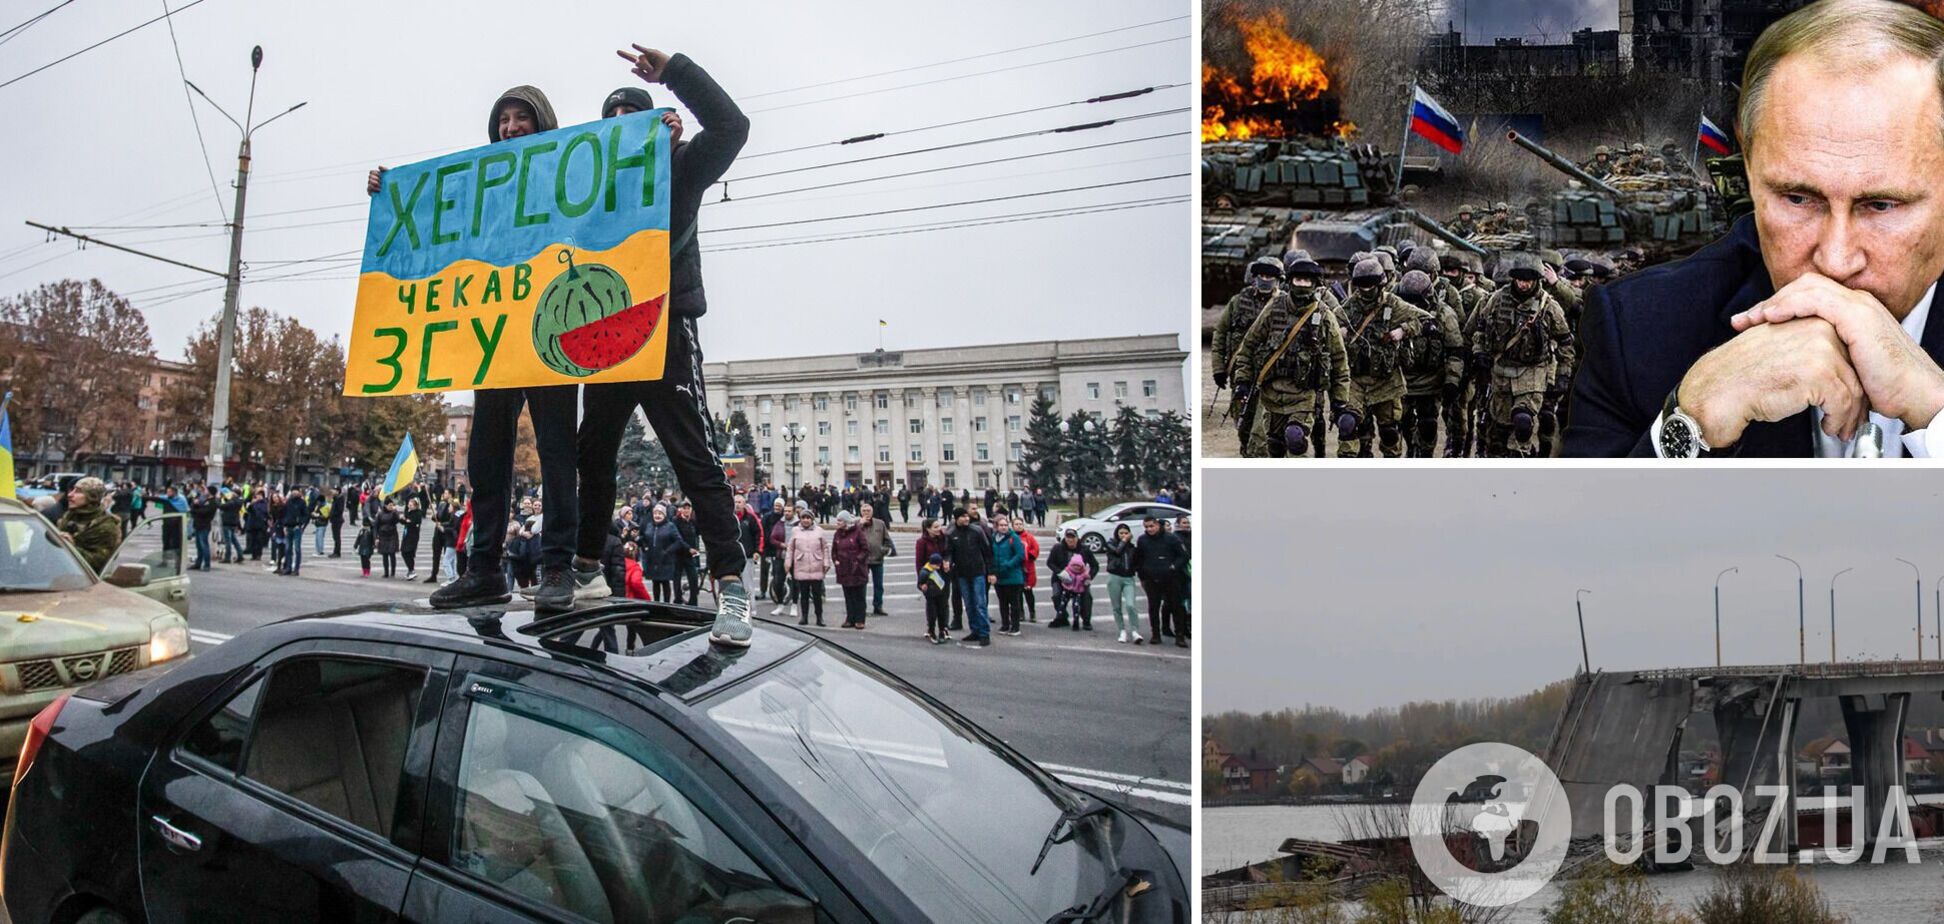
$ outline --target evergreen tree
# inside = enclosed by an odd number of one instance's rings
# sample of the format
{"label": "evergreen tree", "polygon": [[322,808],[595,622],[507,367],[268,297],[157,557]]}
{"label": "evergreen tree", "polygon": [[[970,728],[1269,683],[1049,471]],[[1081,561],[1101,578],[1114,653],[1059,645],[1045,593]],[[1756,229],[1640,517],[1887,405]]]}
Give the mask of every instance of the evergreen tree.
{"label": "evergreen tree", "polygon": [[1089,414],[1083,411],[1076,411],[1066,420],[1066,483],[1069,490],[1077,499],[1080,515],[1085,516],[1085,499],[1090,493],[1097,496],[1113,489],[1113,482],[1110,467],[1114,454],[1107,427],[1097,424]]}
{"label": "evergreen tree", "polygon": [[1026,437],[1022,445],[1022,457],[1018,465],[1018,476],[1027,486],[1044,488],[1049,496],[1059,496],[1065,473],[1063,457],[1065,450],[1065,439],[1060,430],[1060,419],[1054,410],[1052,402],[1042,394],[1036,398],[1030,409],[1026,429]]}
{"label": "evergreen tree", "polygon": [[1158,418],[1144,421],[1146,433],[1142,441],[1141,477],[1148,485],[1157,490],[1166,485],[1189,485],[1192,478],[1192,439],[1187,423],[1181,414],[1171,410],[1165,412]]}
{"label": "evergreen tree", "polygon": [[1145,465],[1148,453],[1145,447],[1149,434],[1145,418],[1133,407],[1121,406],[1111,426],[1110,440],[1112,449],[1113,477],[1114,486],[1122,496],[1134,497],[1142,494],[1142,485],[1149,475]]}
{"label": "evergreen tree", "polygon": [[748,459],[750,477],[753,483],[760,483],[767,478],[767,472],[761,465],[756,446],[752,428],[744,411],[738,410],[731,413],[728,426],[734,435],[732,439],[734,451]]}

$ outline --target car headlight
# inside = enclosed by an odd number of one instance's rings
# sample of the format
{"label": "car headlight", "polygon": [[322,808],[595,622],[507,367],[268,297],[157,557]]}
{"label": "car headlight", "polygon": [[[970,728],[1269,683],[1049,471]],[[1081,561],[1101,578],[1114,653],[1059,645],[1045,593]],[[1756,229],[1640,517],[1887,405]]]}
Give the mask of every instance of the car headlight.
{"label": "car headlight", "polygon": [[149,663],[153,664],[189,654],[189,637],[185,625],[178,623],[157,628],[153,633],[149,645]]}

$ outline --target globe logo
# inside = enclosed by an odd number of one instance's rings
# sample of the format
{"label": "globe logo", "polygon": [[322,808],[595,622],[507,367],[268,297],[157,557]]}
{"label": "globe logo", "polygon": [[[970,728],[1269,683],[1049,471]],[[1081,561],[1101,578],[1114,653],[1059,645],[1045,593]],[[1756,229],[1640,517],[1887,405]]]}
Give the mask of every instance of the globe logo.
{"label": "globe logo", "polygon": [[1436,762],[1416,787],[1412,801],[1410,835],[1413,856],[1426,879],[1450,897],[1474,906],[1497,907],[1515,904],[1535,894],[1548,883],[1564,861],[1571,832],[1570,808],[1563,786],[1538,757],[1516,746],[1490,742],[1463,746]]}

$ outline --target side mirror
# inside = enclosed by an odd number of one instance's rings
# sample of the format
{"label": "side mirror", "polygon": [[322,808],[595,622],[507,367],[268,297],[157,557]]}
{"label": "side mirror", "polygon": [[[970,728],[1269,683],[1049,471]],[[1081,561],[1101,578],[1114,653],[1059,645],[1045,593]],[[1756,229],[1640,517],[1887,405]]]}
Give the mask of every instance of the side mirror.
{"label": "side mirror", "polygon": [[149,566],[141,563],[124,563],[117,566],[105,579],[111,585],[124,588],[136,588],[149,584]]}

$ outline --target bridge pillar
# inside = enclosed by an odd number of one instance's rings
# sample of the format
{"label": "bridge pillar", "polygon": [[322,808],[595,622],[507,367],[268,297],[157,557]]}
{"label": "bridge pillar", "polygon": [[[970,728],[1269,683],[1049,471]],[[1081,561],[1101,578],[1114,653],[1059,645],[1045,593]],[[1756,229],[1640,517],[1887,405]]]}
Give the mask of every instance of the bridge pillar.
{"label": "bridge pillar", "polygon": [[[1796,831],[1793,824],[1794,776],[1790,752],[1798,703],[1792,699],[1777,699],[1773,686],[1780,678],[1755,686],[1739,697],[1716,703],[1713,712],[1722,753],[1721,782],[1737,788],[1742,794],[1744,811],[1751,814],[1758,810],[1786,811],[1782,829],[1792,850]],[[1785,795],[1769,806],[1756,803],[1756,786],[1781,785],[1787,788]]]}
{"label": "bridge pillar", "polygon": [[1865,815],[1851,820],[1854,835],[1866,848],[1874,846],[1875,835],[1889,801],[1889,790],[1894,785],[1907,793],[1902,743],[1909,701],[1909,693],[1891,693],[1841,696],[1840,704],[1852,754],[1852,783],[1864,787]]}

